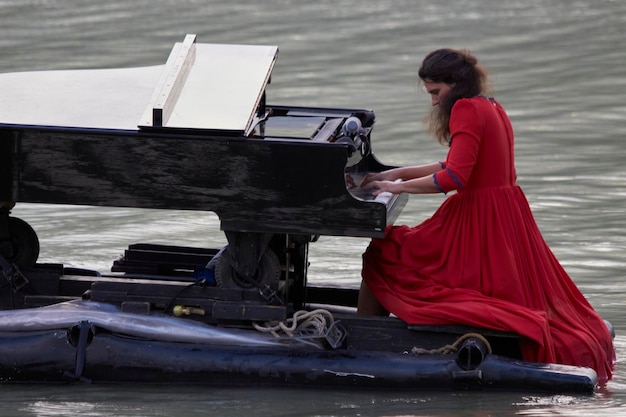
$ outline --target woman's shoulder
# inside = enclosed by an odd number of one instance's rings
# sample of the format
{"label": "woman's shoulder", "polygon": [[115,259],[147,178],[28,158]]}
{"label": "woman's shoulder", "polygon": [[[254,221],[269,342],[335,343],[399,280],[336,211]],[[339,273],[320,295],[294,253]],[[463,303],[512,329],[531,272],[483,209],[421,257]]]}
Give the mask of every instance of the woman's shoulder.
{"label": "woman's shoulder", "polygon": [[455,113],[482,113],[488,108],[499,108],[502,106],[492,97],[488,97],[480,95],[472,97],[459,99],[453,104],[452,111]]}
{"label": "woman's shoulder", "polygon": [[472,97],[462,98],[458,99],[455,103],[453,107],[457,106],[464,107],[470,106],[474,107],[499,105],[494,97],[489,97],[482,95],[477,95]]}
{"label": "woman's shoulder", "polygon": [[462,113],[472,113],[477,111],[481,107],[479,102],[483,100],[476,97],[471,97],[469,98],[460,98],[453,104],[452,108],[452,112],[457,114]]}

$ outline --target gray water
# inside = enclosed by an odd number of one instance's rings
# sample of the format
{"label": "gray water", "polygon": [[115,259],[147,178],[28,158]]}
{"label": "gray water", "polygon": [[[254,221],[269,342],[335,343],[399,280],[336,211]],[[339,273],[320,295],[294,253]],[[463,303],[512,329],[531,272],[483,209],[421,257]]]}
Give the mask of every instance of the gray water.
{"label": "gray water", "polygon": [[[490,71],[495,96],[508,110],[516,131],[516,157],[519,181],[526,193],[544,237],[593,306],[616,326],[618,363],[613,381],[594,396],[539,396],[522,393],[429,392],[414,393],[123,386],[0,386],[0,416],[401,416],[626,415],[626,313],[624,272],[626,268],[626,169],[623,142],[626,136],[626,2],[622,0],[385,0],[227,0],[0,0],[0,72],[60,69],[128,67],[163,64],[174,42],[181,41],[186,33],[197,33],[199,42],[279,45],[280,53],[268,92],[269,103],[315,106],[372,108],[378,116],[373,136],[374,154],[388,164],[415,164],[443,159],[446,151],[423,133],[422,118],[429,106],[429,97],[420,92],[415,71],[425,53],[438,47],[469,48]],[[125,247],[138,241],[212,247],[224,244],[216,216],[211,213],[19,204],[12,213],[34,226],[41,240],[41,261],[106,270]],[[365,239],[324,237],[311,246],[310,281],[359,285],[360,254],[367,244]],[[416,224],[431,215],[445,196],[413,196],[398,223]]]}

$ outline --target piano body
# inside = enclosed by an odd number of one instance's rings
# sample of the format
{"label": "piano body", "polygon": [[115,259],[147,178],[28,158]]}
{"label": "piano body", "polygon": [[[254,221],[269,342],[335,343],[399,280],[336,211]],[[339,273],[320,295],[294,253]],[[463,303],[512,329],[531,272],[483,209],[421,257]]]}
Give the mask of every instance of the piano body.
{"label": "piano body", "polygon": [[357,188],[346,186],[346,174],[357,178],[366,172],[387,169],[371,152],[370,137],[375,115],[369,110],[278,106],[267,105],[265,92],[279,51],[275,46],[196,44],[195,35],[187,35],[183,42],[176,43],[165,65],[139,68],[31,72],[0,74],[0,206],[0,253],[13,264],[27,266],[36,263],[39,247],[35,232],[24,222],[9,215],[12,207],[19,202],[215,211],[229,243],[215,270],[221,287],[258,287],[270,303],[279,295],[302,303],[305,290],[308,246],[318,235],[383,237],[385,227],[395,221],[406,201],[406,196],[385,196],[376,199]]}

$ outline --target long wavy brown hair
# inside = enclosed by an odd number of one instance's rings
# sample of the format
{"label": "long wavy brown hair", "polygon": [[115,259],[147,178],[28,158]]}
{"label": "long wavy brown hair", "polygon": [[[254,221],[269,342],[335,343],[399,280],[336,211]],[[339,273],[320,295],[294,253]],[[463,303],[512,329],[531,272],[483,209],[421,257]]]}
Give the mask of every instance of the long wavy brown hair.
{"label": "long wavy brown hair", "polygon": [[428,132],[435,136],[442,145],[450,144],[450,135],[449,124],[452,107],[458,99],[471,97],[482,94],[486,94],[489,90],[487,76],[487,72],[483,67],[478,65],[477,59],[466,50],[438,49],[428,54],[424,59],[418,73],[422,82],[444,83],[453,85],[447,97],[430,111],[424,119]]}

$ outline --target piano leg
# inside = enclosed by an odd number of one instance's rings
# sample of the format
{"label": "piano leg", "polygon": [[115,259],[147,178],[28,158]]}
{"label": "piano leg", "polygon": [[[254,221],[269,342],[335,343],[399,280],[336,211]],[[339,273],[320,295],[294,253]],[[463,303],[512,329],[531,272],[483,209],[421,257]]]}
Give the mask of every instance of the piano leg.
{"label": "piano leg", "polygon": [[225,232],[229,244],[218,260],[215,269],[216,282],[219,287],[226,288],[257,289],[269,304],[291,304],[299,310],[305,303],[308,260],[308,245],[313,236],[263,233],[233,232]]}
{"label": "piano leg", "polygon": [[274,302],[277,296],[276,292],[281,274],[281,266],[279,258],[273,250],[268,246],[274,235],[265,233],[231,232],[226,232],[228,246],[219,259],[216,265],[215,275],[218,286],[225,288],[241,288],[245,289],[258,288],[263,297],[269,302]]}

